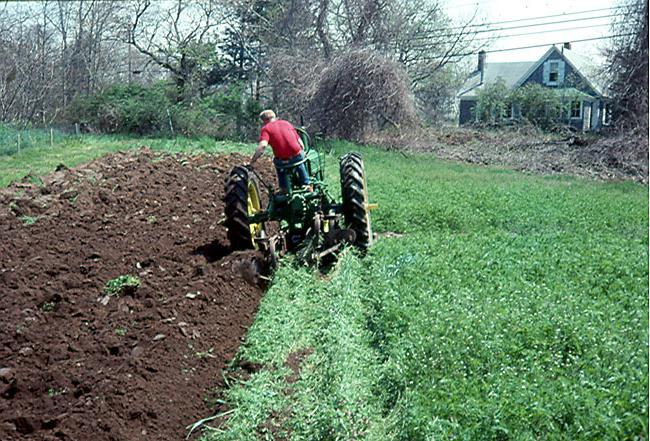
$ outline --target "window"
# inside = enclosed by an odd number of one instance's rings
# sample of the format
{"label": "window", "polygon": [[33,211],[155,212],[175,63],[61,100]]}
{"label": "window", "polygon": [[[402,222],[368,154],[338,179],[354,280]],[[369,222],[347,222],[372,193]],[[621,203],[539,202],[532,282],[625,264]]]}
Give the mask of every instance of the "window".
{"label": "window", "polygon": [[549,83],[557,83],[559,78],[559,62],[555,61],[551,61],[549,64]]}
{"label": "window", "polygon": [[575,100],[571,103],[570,116],[572,118],[581,118],[582,116],[582,104],[580,100]]}

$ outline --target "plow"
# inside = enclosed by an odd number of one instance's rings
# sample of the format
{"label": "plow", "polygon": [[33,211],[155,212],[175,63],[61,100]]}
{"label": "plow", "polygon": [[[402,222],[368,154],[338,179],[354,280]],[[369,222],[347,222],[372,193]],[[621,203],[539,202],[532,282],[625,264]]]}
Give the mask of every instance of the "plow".
{"label": "plow", "polygon": [[[275,191],[272,185],[264,181],[252,167],[242,165],[233,167],[226,182],[225,197],[225,224],[231,248],[236,250],[255,249],[263,253],[269,267],[275,268],[280,258],[287,253],[294,253],[300,261],[312,265],[317,265],[332,258],[345,245],[353,245],[363,253],[372,245],[373,237],[370,216],[370,211],[378,206],[369,202],[365,169],[362,157],[357,153],[348,153],[339,158],[339,170],[341,190],[341,201],[337,201],[328,190],[325,180],[324,160],[322,152],[311,146],[309,135],[303,128],[297,128],[305,148],[305,158],[299,162],[283,168],[290,177],[290,185],[285,192]],[[312,183],[308,186],[299,185],[295,172],[297,167],[304,163]],[[260,184],[268,190],[268,200],[264,204]],[[276,222],[277,228],[267,228],[271,222]]]}

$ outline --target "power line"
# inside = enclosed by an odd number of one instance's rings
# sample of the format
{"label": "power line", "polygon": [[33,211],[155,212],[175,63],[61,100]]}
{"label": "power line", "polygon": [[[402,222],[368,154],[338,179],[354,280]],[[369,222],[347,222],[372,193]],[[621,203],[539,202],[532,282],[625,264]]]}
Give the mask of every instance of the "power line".
{"label": "power line", "polygon": [[[480,41],[496,39],[502,39],[521,36],[542,34],[545,33],[551,33],[567,31],[572,31],[582,29],[594,28],[606,26],[609,26],[609,23],[605,23],[601,24],[576,27],[557,29],[538,31],[522,33],[504,35],[500,35],[488,37],[475,38],[470,41]],[[433,43],[425,43],[414,47],[421,48],[434,47],[446,44],[450,44],[453,42],[437,42]]]}
{"label": "power line", "polygon": [[579,21],[584,21],[621,16],[626,14],[609,14],[600,16],[592,17],[580,18],[550,22],[529,24],[491,29],[467,30],[465,32],[461,32],[446,34],[438,34],[434,33],[441,30],[433,31],[424,35],[418,35],[413,37],[412,39],[417,40],[435,37],[445,37],[469,34],[474,34],[499,31],[505,30],[525,28],[533,27],[537,27],[555,24],[567,23]]}
{"label": "power line", "polygon": [[[548,18],[565,17],[571,15],[577,15],[597,12],[615,10],[624,8],[621,6],[615,6],[617,7],[604,8],[582,11],[567,13],[533,17],[519,19],[485,23],[473,24],[469,24],[462,26],[447,27],[434,30],[432,32],[440,31],[441,32],[451,30],[473,28],[488,27],[496,25],[527,21],[546,19]],[[575,20],[580,20],[580,18],[576,18]]]}
{"label": "power line", "polygon": [[[483,51],[486,53],[491,53],[512,51],[526,49],[541,47],[544,47],[552,45],[557,45],[565,43],[565,41],[561,41],[563,42],[558,42],[525,46],[512,48],[502,49],[496,49]],[[576,43],[606,39],[636,35],[635,33],[627,33],[625,34],[620,34],[612,35],[601,37],[597,37],[585,39],[575,40],[569,41],[572,43]],[[453,54],[446,57],[444,56],[422,57],[418,59],[425,60],[433,60],[445,58],[452,58],[468,56],[475,55],[477,52],[469,52],[467,53]]]}
{"label": "power line", "polygon": [[603,8],[581,11],[565,13],[543,16],[534,17],[517,19],[495,22],[485,24],[469,25],[472,27],[476,27],[489,26],[497,24],[501,24],[514,23],[518,22],[536,20],[550,18],[571,16],[572,15],[578,15],[596,12],[606,11],[620,9],[623,7],[621,6],[617,6],[615,7]]}

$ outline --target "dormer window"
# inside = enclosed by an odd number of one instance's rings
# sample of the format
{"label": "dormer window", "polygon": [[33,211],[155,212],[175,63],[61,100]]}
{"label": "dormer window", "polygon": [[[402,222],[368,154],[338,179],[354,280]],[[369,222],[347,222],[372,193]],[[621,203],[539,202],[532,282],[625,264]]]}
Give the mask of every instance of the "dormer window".
{"label": "dormer window", "polygon": [[549,83],[553,84],[557,84],[559,77],[559,62],[555,61],[551,61],[549,64]]}
{"label": "dormer window", "polygon": [[555,59],[557,60],[549,60],[544,63],[543,70],[543,83],[549,86],[557,86],[563,83],[565,74],[565,65],[564,61]]}

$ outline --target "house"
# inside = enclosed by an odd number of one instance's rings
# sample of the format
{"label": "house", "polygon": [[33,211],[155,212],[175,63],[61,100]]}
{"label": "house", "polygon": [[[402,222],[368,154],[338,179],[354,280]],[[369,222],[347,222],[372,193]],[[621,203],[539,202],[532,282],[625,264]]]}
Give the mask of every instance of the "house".
{"label": "house", "polygon": [[[572,100],[564,122],[580,131],[599,130],[607,120],[606,100],[601,87],[587,73],[589,61],[570,53],[570,50],[560,50],[552,45],[547,52],[538,61],[524,62],[509,62],[487,63],[485,51],[478,52],[478,69],[472,73],[461,89],[457,96],[459,100],[459,121],[460,125],[476,122],[477,116],[474,111],[477,103],[477,92],[487,85],[502,81],[511,91],[528,84],[537,83],[553,89],[563,97],[570,96]],[[509,118],[516,119],[520,116],[520,107],[514,102],[506,113]]]}

